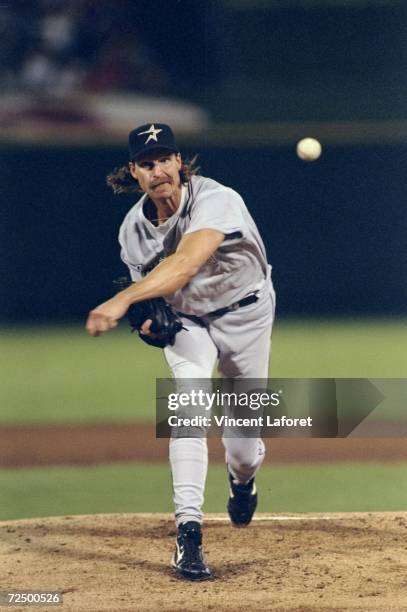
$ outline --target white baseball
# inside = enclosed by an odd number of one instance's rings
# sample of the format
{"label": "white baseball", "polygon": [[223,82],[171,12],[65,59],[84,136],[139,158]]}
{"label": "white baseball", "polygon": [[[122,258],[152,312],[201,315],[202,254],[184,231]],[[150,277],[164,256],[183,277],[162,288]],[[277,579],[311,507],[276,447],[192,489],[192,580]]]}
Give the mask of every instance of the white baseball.
{"label": "white baseball", "polygon": [[314,161],[320,157],[322,150],[321,145],[319,141],[313,138],[308,137],[303,139],[298,142],[296,148],[297,154],[302,160],[307,161]]}

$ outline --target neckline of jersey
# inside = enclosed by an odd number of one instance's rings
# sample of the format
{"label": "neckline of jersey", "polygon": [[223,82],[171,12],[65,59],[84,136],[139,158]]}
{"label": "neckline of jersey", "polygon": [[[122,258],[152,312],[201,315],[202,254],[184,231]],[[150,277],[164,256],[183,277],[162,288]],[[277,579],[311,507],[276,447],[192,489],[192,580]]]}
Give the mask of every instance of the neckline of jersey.
{"label": "neckline of jersey", "polygon": [[160,227],[161,228],[165,229],[171,225],[170,222],[178,217],[182,211],[185,205],[186,201],[187,190],[184,184],[181,187],[181,199],[180,204],[178,208],[165,222],[161,224],[156,226],[145,216],[143,208],[148,196],[146,193],[141,200],[141,204],[139,212],[142,222],[148,225],[149,229],[153,228],[155,230],[160,231]]}

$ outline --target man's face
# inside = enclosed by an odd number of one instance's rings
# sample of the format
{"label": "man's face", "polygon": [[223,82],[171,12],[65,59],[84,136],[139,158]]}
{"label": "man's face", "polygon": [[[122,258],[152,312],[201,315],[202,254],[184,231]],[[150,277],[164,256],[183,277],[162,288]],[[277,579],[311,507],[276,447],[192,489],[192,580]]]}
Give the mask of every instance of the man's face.
{"label": "man's face", "polygon": [[132,175],[138,182],[141,189],[148,194],[153,201],[158,200],[167,199],[178,195],[181,189],[181,185],[179,173],[182,163],[180,154],[177,154],[162,150],[164,151],[153,151],[145,155],[136,162],[131,162],[129,167]]}

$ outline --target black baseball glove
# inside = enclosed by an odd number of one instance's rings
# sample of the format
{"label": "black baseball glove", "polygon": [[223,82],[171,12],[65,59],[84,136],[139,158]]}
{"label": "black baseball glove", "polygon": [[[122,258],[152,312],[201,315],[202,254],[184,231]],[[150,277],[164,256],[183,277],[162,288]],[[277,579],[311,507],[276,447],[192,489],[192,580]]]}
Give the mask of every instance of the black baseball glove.
{"label": "black baseball glove", "polygon": [[[139,336],[143,341],[152,346],[163,348],[169,345],[174,345],[176,335],[183,327],[182,322],[176,313],[172,308],[162,297],[143,301],[138,303],[132,304],[127,311],[127,317],[133,332],[137,331]],[[133,283],[127,277],[123,277],[113,282],[119,290],[123,290]],[[149,330],[155,335],[151,335],[140,334],[140,329],[142,325],[147,319],[151,319],[152,323]]]}

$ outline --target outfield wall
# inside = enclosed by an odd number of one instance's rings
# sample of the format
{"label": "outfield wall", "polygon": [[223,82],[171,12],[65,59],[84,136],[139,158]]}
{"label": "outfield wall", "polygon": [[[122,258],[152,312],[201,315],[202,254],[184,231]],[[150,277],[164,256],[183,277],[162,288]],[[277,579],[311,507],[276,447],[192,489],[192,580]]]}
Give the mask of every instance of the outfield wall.
{"label": "outfield wall", "polygon": [[[407,313],[407,288],[403,281],[407,273],[405,182],[407,174],[407,144],[327,146],[319,162],[308,164],[297,159],[293,146],[216,146],[188,143],[186,153],[199,153],[202,173],[237,189],[244,197],[263,234],[272,264],[280,315],[391,315]],[[111,281],[125,271],[120,262],[116,236],[121,220],[135,198],[112,195],[104,183],[104,176],[115,166],[127,163],[126,147],[3,145],[1,149],[0,181],[2,197],[1,244],[2,295],[0,316],[4,321],[62,320],[83,317],[89,308],[110,295],[112,288]]]}

